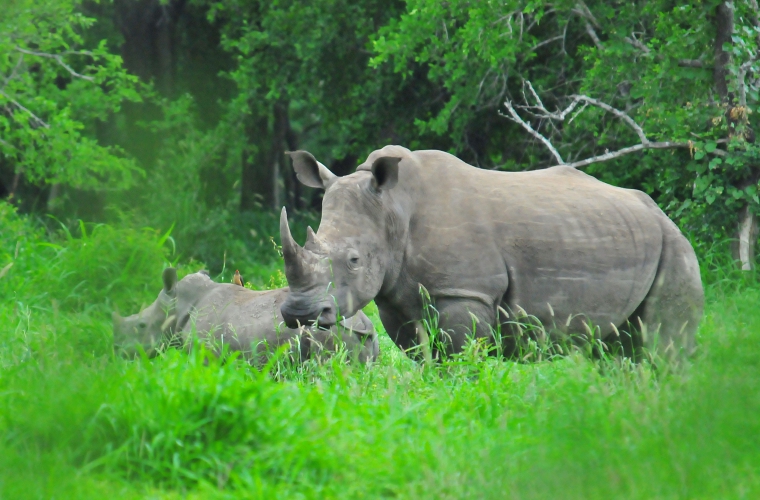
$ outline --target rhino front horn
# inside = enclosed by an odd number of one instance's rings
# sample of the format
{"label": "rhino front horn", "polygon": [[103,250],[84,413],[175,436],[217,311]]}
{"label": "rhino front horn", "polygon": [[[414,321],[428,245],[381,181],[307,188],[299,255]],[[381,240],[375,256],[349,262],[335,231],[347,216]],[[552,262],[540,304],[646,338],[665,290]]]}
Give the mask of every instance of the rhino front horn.
{"label": "rhino front horn", "polygon": [[282,208],[280,222],[280,233],[283,256],[285,263],[285,271],[289,284],[293,285],[302,275],[302,249],[295,241],[292,236],[288,224],[286,208]]}

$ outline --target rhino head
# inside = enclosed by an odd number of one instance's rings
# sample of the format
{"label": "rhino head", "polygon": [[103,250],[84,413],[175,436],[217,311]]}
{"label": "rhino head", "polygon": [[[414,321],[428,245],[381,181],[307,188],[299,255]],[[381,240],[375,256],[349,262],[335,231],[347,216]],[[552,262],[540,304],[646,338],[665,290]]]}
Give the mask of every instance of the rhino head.
{"label": "rhino head", "polygon": [[177,322],[177,273],[175,268],[166,268],[162,275],[163,287],[157,299],[149,306],[139,313],[126,317],[119,316],[116,312],[112,313],[114,341],[114,347],[126,355],[135,355],[141,347],[150,356],[155,355],[157,349],[175,330]]}
{"label": "rhino head", "polygon": [[327,328],[335,324],[339,316],[351,317],[378,295],[392,265],[392,251],[400,229],[406,227],[400,220],[400,209],[390,195],[390,190],[397,184],[399,158],[386,156],[376,158],[371,166],[347,176],[339,178],[306,151],[289,152],[299,181],[308,186],[325,189],[321,221],[317,235],[308,227],[306,244],[301,248],[290,234],[285,207],[281,212],[280,229],[286,276],[291,292],[281,308],[281,313],[288,327],[316,323]]}

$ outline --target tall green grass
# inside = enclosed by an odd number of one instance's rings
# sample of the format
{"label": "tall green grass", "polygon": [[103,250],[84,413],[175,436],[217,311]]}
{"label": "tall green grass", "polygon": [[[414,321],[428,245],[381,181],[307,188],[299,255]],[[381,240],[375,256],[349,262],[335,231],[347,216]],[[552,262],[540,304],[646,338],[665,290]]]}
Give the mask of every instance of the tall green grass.
{"label": "tall green grass", "polygon": [[[122,360],[111,353],[110,325],[103,312],[113,303],[129,307],[154,298],[161,284],[147,284],[171,255],[166,233],[110,228],[85,231],[72,236],[46,235],[32,223],[6,215],[17,236],[0,238],[0,257],[15,251],[14,238],[46,251],[24,257],[0,281],[30,276],[31,285],[12,294],[5,287],[0,312],[0,498],[681,498],[758,498],[760,491],[760,288],[750,281],[709,280],[706,316],[699,330],[699,351],[686,367],[671,372],[617,359],[596,360],[577,352],[548,362],[518,363],[486,357],[476,343],[462,355],[431,366],[411,362],[382,334],[380,362],[368,367],[347,365],[338,359],[295,366],[275,357],[264,370],[256,370],[236,359],[222,363],[197,348],[190,353],[172,350],[155,359]],[[85,264],[103,263],[103,277],[123,277],[116,298],[105,300],[99,275],[76,269]],[[122,271],[128,262],[142,262],[131,272]],[[34,278],[46,272],[54,275],[47,281]],[[376,310],[367,310],[380,329]],[[54,240],[56,247],[34,246]],[[81,282],[75,296],[69,290]]]}

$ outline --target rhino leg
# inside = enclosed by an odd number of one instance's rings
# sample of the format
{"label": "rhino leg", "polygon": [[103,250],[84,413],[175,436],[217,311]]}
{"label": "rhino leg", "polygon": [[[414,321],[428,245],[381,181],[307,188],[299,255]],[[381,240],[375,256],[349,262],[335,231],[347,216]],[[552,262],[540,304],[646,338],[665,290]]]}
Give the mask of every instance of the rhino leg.
{"label": "rhino leg", "polygon": [[434,302],[439,314],[439,331],[448,338],[439,339],[443,344],[448,354],[461,352],[469,337],[493,339],[493,335],[490,326],[494,324],[496,319],[495,308],[477,300],[457,298],[439,298]]}
{"label": "rhino leg", "polygon": [[663,246],[656,276],[652,286],[645,299],[629,320],[634,337],[629,348],[643,347],[669,359],[674,359],[692,354],[695,348],[695,333],[703,313],[704,295],[698,263],[693,248],[674,223],[662,215],[661,220],[663,231]]}
{"label": "rhino leg", "polygon": [[415,325],[413,321],[407,319],[393,308],[381,303],[376,299],[380,318],[384,328],[391,339],[401,350],[406,351],[415,347],[417,339]]}

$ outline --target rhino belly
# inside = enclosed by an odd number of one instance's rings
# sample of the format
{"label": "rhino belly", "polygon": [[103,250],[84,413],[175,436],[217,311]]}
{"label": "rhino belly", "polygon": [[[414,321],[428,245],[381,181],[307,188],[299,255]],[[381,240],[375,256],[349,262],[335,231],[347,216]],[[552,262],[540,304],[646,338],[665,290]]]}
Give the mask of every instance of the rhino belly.
{"label": "rhino belly", "polygon": [[550,210],[534,210],[533,217],[510,228],[511,237],[506,242],[509,286],[503,302],[514,311],[522,310],[539,318],[543,324],[570,333],[585,331],[584,322],[596,326],[604,336],[626,321],[645,298],[654,280],[662,248],[662,230],[650,207],[628,200],[598,198],[586,203],[574,203],[570,206],[554,203]]}

